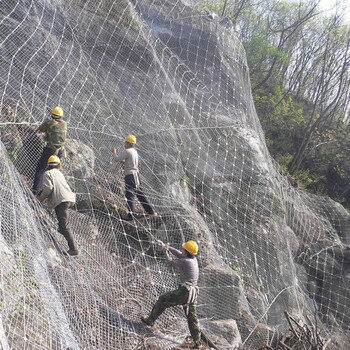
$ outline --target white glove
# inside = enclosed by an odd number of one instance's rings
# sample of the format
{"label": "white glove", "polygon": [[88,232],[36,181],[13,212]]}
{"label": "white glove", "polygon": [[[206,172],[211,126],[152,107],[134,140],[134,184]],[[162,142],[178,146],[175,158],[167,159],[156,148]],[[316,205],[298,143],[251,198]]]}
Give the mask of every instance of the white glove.
{"label": "white glove", "polygon": [[160,240],[156,240],[155,242],[163,248],[167,247],[165,246],[167,245],[163,244],[165,243]]}

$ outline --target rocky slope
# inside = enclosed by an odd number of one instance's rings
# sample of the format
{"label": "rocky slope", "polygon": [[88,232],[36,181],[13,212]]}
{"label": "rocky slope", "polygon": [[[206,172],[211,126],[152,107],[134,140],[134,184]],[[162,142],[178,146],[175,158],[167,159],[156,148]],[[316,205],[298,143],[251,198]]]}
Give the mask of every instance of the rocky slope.
{"label": "rocky slope", "polygon": [[[180,309],[168,310],[160,320],[157,331],[151,334],[139,322],[140,313],[148,312],[159,294],[176,286],[173,272],[168,268],[154,242],[154,237],[178,246],[185,238],[199,241],[201,273],[198,314],[203,328],[223,349],[232,349],[239,345],[252,349],[275,343],[289,325],[284,315],[284,309],[303,323],[315,323],[325,339],[331,338],[333,349],[346,349],[349,345],[349,213],[338,204],[328,199],[309,195],[292,186],[279,172],[269,155],[251,97],[248,68],[242,46],[229,25],[199,14],[186,1],[73,1],[45,0],[11,2],[7,0],[1,2],[0,40],[1,127],[1,155],[0,248],[2,259],[0,344],[5,348],[140,349],[170,349],[182,342],[188,330]],[[30,195],[30,183],[42,143],[35,132],[36,125],[46,117],[49,109],[58,104],[62,106],[70,127],[64,171],[78,197],[77,206],[71,214],[74,231],[83,253],[77,260],[67,260],[56,254],[65,244],[55,229],[55,221]],[[122,145],[122,137],[130,131],[138,136],[138,150],[142,158],[142,183],[162,217],[124,226],[118,219],[118,213],[124,206],[122,172],[111,162],[110,147]]]}

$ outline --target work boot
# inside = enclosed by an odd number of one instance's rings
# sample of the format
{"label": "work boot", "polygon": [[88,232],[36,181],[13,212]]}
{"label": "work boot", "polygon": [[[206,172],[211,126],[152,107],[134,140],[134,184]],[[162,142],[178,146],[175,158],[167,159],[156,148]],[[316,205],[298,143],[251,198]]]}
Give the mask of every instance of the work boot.
{"label": "work boot", "polygon": [[79,255],[79,251],[75,249],[76,250],[73,250],[69,249],[68,251],[63,254],[66,255],[75,256]]}
{"label": "work boot", "polygon": [[149,326],[153,326],[154,324],[154,322],[153,322],[148,318],[144,316],[141,316],[141,321],[147,325]]}
{"label": "work boot", "polygon": [[[78,255],[78,251],[72,235],[69,229],[63,229],[59,228],[58,231],[59,232],[64,236],[68,244],[69,250],[66,252],[70,255]],[[72,252],[70,253],[68,253],[68,252]]]}
{"label": "work boot", "polygon": [[148,212],[147,211],[143,213],[145,214],[143,215],[154,216],[158,216],[158,213],[156,211]]}
{"label": "work boot", "polygon": [[130,214],[124,215],[122,215],[121,218],[122,220],[127,221],[132,221],[133,219],[133,215],[129,213]]}

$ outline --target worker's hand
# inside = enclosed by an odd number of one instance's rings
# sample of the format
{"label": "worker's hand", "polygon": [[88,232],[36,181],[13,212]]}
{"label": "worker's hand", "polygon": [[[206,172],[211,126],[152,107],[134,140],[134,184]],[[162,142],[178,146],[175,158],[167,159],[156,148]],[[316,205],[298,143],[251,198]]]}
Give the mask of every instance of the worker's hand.
{"label": "worker's hand", "polygon": [[36,136],[42,141],[46,140],[45,139],[45,134],[38,130],[36,132]]}
{"label": "worker's hand", "polygon": [[113,154],[115,155],[117,153],[117,149],[115,148],[113,148],[111,149]]}
{"label": "worker's hand", "polygon": [[165,243],[160,240],[156,240],[155,242],[162,248],[165,249],[163,248],[167,246],[164,244]]}
{"label": "worker's hand", "polygon": [[37,132],[38,128],[39,127],[35,124],[29,124],[28,126],[27,124],[27,128],[30,132],[31,131]]}

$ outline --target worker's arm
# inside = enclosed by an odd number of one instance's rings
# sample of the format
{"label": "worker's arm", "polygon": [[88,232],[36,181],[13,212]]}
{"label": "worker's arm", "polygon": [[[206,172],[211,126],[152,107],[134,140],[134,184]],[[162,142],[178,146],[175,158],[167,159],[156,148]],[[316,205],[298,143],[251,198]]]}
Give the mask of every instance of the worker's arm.
{"label": "worker's arm", "polygon": [[125,150],[124,150],[118,154],[117,155],[117,151],[114,147],[112,150],[112,151],[114,155],[114,160],[118,162],[124,161],[128,156],[128,152]]}
{"label": "worker's arm", "polygon": [[[168,262],[171,266],[177,266],[177,263],[176,263],[182,256],[182,252],[170,246],[164,246],[163,249],[165,255]],[[178,258],[174,259],[174,256]]]}
{"label": "worker's arm", "polygon": [[177,267],[181,268],[183,265],[183,259],[179,259],[175,258],[176,259],[168,260],[168,264],[172,267]]}
{"label": "worker's arm", "polygon": [[39,201],[42,202],[50,195],[53,189],[53,182],[51,176],[49,172],[45,172],[43,175],[42,182],[42,190],[38,198]]}
{"label": "worker's arm", "polygon": [[45,121],[38,127],[37,131],[40,132],[46,132],[47,126],[47,120]]}
{"label": "worker's arm", "polygon": [[178,258],[181,258],[183,255],[181,251],[177,249],[170,246],[168,246],[168,251]]}

